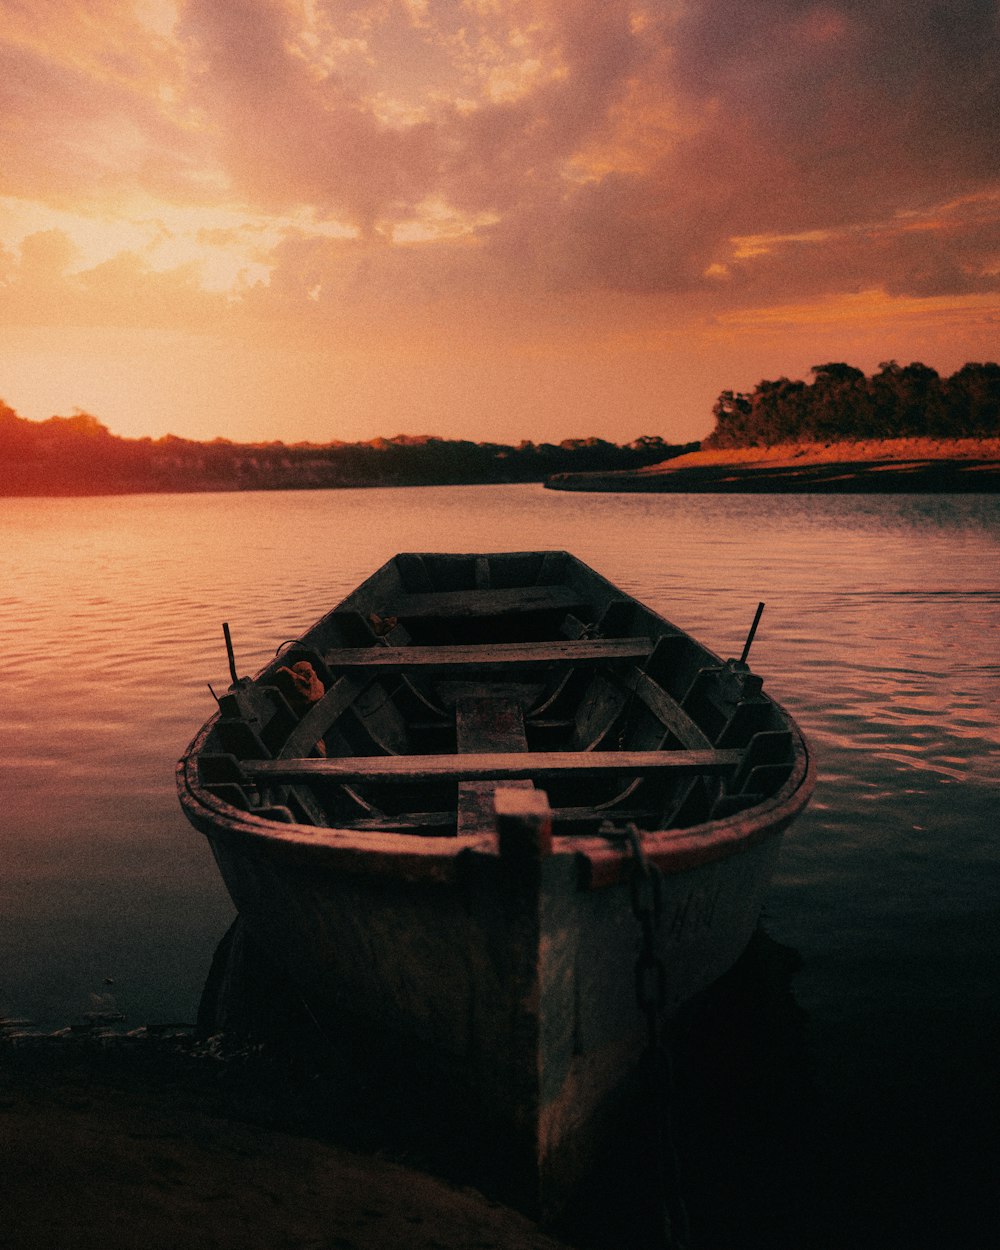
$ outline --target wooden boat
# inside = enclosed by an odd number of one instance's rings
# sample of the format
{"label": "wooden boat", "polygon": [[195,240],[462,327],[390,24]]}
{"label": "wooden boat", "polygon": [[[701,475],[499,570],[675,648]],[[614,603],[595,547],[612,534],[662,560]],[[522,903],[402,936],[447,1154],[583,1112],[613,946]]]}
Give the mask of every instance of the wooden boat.
{"label": "wooden boat", "polygon": [[[508,1196],[537,1215],[554,1215],[585,1171],[648,1036],[650,1017],[668,1013],[718,978],[741,955],[755,928],[785,827],[808,801],[814,776],[800,731],[741,659],[724,661],[564,551],[478,555],[397,554],[253,678],[238,678],[230,650],[233,685],[178,764],[179,794],[187,818],[207,837],[239,915],[313,1007],[381,1040],[394,1039],[420,1079],[503,1147],[514,1177]],[[655,881],[658,904],[637,917],[637,882]]]}

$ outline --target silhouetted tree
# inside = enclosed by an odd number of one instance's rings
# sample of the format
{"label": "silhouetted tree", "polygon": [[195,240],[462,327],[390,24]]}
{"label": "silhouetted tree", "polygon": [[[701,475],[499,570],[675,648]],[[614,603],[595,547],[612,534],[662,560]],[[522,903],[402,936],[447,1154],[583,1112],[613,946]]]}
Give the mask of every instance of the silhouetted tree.
{"label": "silhouetted tree", "polygon": [[623,447],[599,438],[566,439],[560,446],[522,442],[518,447],[420,435],[398,435],[362,443],[298,444],[289,446],[278,441],[243,445],[221,437],[204,443],[168,435],[159,439],[120,439],[88,413],[30,423],[0,400],[0,494],[82,494],[185,490],[298,489],[364,486],[540,481],[552,473],[635,468],[659,462],[693,448],[698,444],[672,445],[646,435]]}
{"label": "silhouetted tree", "polygon": [[781,378],[776,381],[761,381],[749,395],[723,390],[713,409],[717,427],[703,445],[709,447],[772,445],[779,442],[924,436],[945,437],[995,437],[1000,435],[1000,365],[969,363],[945,381],[934,369],[917,362],[902,366],[889,359],[868,379],[860,369],[838,361],[812,367],[813,381],[810,385]]}

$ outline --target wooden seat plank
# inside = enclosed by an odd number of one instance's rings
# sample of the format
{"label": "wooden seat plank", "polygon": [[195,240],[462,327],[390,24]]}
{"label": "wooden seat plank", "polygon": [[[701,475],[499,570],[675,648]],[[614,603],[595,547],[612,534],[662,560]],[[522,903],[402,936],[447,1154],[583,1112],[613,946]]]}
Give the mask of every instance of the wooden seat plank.
{"label": "wooden seat plank", "polygon": [[640,774],[652,771],[670,771],[678,775],[727,774],[740,766],[744,752],[735,750],[517,752],[398,756],[344,757],[305,759],[247,760],[241,764],[246,776],[261,779],[319,779],[337,782],[380,781],[414,782],[447,779],[504,781],[552,776],[586,776],[593,773]]}
{"label": "wooden seat plank", "polygon": [[555,640],[542,642],[502,643],[483,645],[439,645],[396,647],[352,647],[331,649],[324,653],[324,661],[333,670],[445,669],[455,667],[483,667],[521,663],[591,665],[618,660],[645,660],[654,645],[650,637],[631,638]]}
{"label": "wooden seat plank", "polygon": [[404,618],[472,617],[510,615],[533,611],[554,610],[566,611],[586,607],[586,602],[579,592],[566,585],[540,586],[452,591],[422,592],[396,595],[379,608],[380,615]]}
{"label": "wooden seat plank", "polygon": [[358,832],[382,832],[432,836],[443,836],[455,827],[455,813],[447,811],[409,813],[366,817],[350,819],[338,819],[335,823],[337,829]]}
{"label": "wooden seat plank", "polygon": [[[456,745],[459,753],[502,753],[525,754],[528,750],[523,708],[516,698],[478,694],[462,696],[456,703]],[[494,798],[498,785],[496,780],[472,779],[459,781],[457,792],[456,830],[459,836],[493,831],[495,824]],[[531,780],[512,780],[507,783],[516,788],[533,788]]]}
{"label": "wooden seat plank", "polygon": [[[356,832],[386,832],[438,836],[456,824],[456,813],[445,811],[431,811],[394,815],[376,816],[336,821],[336,829]],[[652,815],[650,809],[622,807],[603,811],[588,807],[569,807],[552,809],[552,819],[555,824],[594,823],[606,819],[619,823],[651,819]],[[487,828],[492,832],[494,819],[491,815]]]}

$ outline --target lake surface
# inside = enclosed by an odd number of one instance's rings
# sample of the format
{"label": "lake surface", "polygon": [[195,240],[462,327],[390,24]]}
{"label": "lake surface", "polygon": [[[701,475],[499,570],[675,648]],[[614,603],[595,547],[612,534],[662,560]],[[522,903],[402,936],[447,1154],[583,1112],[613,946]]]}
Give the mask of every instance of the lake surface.
{"label": "lake surface", "polygon": [[[724,655],[738,654],[759,599],[767,605],[750,660],[768,688],[798,718],[819,761],[814,803],[788,834],[764,920],[785,982],[771,993],[775,1046],[788,1048],[787,1062],[753,1069],[780,1107],[807,1087],[821,1121],[741,1121],[738,1127],[770,1142],[783,1193],[806,1182],[793,1176],[797,1134],[831,1135],[850,1157],[826,1194],[844,1232],[802,1241],[791,1194],[784,1211],[710,1216],[718,1244],[969,1246],[980,1198],[996,1183],[997,1066],[1000,1043],[1000,865],[996,816],[1000,767],[1000,498],[995,496],[797,497],[573,494],[519,486],[0,501],[0,797],[0,1012],[52,1030],[99,1008],[124,1011],[127,1026],[193,1020],[212,953],[233,915],[206,844],[179,814],[173,763],[214,706],[207,682],[221,692],[229,682],[221,622],[230,622],[240,671],[250,673],[396,551],[566,548]],[[695,1175],[693,1193],[711,1184]]]}

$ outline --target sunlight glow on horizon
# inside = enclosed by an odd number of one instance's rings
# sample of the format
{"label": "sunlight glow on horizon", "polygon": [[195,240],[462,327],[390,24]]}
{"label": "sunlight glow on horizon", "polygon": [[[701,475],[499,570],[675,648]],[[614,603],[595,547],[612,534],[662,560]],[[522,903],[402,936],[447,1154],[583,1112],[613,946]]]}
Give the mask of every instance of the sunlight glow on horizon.
{"label": "sunlight glow on horizon", "polygon": [[1000,305],[1000,176],[990,155],[995,138],[997,29],[988,0],[958,0],[954,23],[963,40],[943,39],[932,0],[914,0],[901,27],[891,5],[849,14],[822,4],[794,17],[776,0],[744,10],[729,0],[696,0],[674,12],[642,0],[489,0],[362,0],[343,6],[312,0],[133,0],[96,0],[84,9],[44,0],[32,9],[0,0],[0,78],[6,85],[0,177],[0,314],[6,349],[0,396],[32,419],[87,409],[116,432],[271,438],[368,438],[393,431],[536,440],[594,434],[621,442],[645,432],[684,442],[709,432],[712,402],[722,389],[748,389],[764,376],[802,376],[821,359],[843,359],[869,370],[883,358],[919,359],[943,372],[994,356]]}

